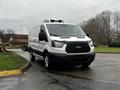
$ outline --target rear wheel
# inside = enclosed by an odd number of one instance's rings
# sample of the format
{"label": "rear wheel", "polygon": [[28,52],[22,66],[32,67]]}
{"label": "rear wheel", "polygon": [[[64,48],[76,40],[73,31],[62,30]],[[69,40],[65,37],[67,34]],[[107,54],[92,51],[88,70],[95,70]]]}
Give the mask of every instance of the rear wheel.
{"label": "rear wheel", "polygon": [[35,57],[31,51],[30,53],[30,59],[33,63],[35,61]]}

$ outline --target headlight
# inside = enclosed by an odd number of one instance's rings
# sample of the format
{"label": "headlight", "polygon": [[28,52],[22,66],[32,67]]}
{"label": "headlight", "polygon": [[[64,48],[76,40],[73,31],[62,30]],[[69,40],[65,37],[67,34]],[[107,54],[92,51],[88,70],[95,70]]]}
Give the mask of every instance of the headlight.
{"label": "headlight", "polygon": [[92,47],[94,47],[94,45],[93,41],[89,41],[89,45]]}
{"label": "headlight", "polygon": [[63,42],[56,41],[52,41],[52,43],[51,41],[52,47],[61,48],[65,45],[64,44]]}

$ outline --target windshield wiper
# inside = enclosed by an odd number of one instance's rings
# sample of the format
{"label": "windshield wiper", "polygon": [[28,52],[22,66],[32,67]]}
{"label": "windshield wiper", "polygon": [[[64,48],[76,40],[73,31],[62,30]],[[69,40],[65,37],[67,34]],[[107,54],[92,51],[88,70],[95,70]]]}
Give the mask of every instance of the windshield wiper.
{"label": "windshield wiper", "polygon": [[60,38],[70,38],[70,36],[60,36]]}
{"label": "windshield wiper", "polygon": [[79,38],[85,38],[85,36],[81,35],[83,36],[76,36]]}
{"label": "windshield wiper", "polygon": [[52,36],[59,36],[59,35],[51,33],[49,34]]}

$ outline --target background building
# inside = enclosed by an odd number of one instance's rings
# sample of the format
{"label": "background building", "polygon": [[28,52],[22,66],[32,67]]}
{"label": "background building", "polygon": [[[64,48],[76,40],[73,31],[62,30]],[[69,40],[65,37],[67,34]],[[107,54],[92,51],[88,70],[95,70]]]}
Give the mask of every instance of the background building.
{"label": "background building", "polygon": [[28,35],[18,34],[4,34],[2,38],[2,40],[5,44],[5,42],[9,42],[14,46],[18,46],[16,45],[21,46],[28,44]]}

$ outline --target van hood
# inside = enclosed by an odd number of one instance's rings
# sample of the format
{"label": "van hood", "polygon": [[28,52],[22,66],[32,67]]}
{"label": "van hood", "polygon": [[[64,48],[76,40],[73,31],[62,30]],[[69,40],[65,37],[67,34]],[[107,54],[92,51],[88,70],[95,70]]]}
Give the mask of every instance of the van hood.
{"label": "van hood", "polygon": [[90,41],[92,40],[88,37],[87,36],[83,37],[59,37],[51,36],[50,38],[51,40],[62,41]]}

